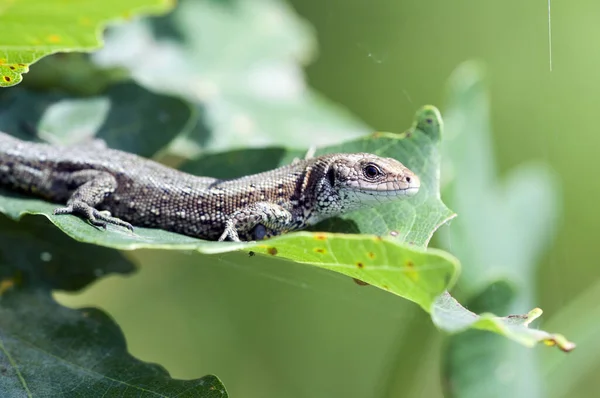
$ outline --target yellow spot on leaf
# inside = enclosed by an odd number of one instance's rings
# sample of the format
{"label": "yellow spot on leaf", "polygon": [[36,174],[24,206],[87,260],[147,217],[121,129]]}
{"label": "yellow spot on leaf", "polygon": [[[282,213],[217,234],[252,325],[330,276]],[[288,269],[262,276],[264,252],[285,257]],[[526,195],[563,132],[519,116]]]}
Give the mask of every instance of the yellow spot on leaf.
{"label": "yellow spot on leaf", "polygon": [[0,65],[1,65],[6,63],[6,59],[0,58]]}
{"label": "yellow spot on leaf", "polygon": [[327,237],[326,236],[321,234],[317,234],[316,236],[315,234],[315,239],[318,240],[327,240]]}
{"label": "yellow spot on leaf", "polygon": [[15,285],[15,280],[13,279],[5,279],[1,281],[0,282],[0,296],[10,289]]}
{"label": "yellow spot on leaf", "polygon": [[269,254],[273,256],[277,255],[278,251],[275,247],[269,247],[267,250],[268,254]]}
{"label": "yellow spot on leaf", "polygon": [[54,34],[47,36],[46,39],[48,42],[56,44],[61,42],[61,40],[62,40],[60,36],[55,34]]}

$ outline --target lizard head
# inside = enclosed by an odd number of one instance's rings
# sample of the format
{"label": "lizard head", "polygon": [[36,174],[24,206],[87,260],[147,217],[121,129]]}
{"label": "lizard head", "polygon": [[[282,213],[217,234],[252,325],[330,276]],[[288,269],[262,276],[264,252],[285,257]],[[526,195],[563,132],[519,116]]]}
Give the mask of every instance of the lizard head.
{"label": "lizard head", "polygon": [[384,158],[368,153],[353,153],[333,158],[327,171],[327,178],[331,191],[337,193],[345,210],[360,208],[390,200],[413,196],[418,192],[420,185],[420,180],[414,173],[398,161],[392,158]]}

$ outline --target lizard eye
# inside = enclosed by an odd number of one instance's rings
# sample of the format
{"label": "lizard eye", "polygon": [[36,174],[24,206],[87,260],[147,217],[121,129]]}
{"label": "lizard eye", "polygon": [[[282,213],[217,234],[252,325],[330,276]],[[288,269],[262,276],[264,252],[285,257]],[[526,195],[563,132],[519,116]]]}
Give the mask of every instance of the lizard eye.
{"label": "lizard eye", "polygon": [[373,179],[383,173],[381,171],[376,165],[372,164],[368,164],[364,167],[363,171],[365,176],[370,179]]}

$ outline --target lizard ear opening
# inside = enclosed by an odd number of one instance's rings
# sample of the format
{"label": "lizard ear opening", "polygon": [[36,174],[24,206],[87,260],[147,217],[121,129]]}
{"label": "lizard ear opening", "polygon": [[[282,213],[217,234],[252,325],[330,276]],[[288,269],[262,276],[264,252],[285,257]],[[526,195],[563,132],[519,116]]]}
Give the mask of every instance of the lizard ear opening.
{"label": "lizard ear opening", "polygon": [[329,167],[326,176],[329,182],[331,187],[334,187],[335,185],[335,177],[336,179],[334,167]]}

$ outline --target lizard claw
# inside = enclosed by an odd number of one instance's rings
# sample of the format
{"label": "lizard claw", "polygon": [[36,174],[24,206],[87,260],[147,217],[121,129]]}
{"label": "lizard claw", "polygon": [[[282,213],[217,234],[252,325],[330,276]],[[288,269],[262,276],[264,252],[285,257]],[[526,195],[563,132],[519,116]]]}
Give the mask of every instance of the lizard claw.
{"label": "lizard claw", "polygon": [[104,229],[108,223],[126,228],[132,232],[133,232],[133,226],[129,223],[118,218],[110,216],[110,213],[106,214],[106,212],[93,209],[93,215],[96,219],[101,220],[100,223],[104,224]]}
{"label": "lizard claw", "polygon": [[105,230],[107,229],[107,223],[103,221],[95,220],[88,220],[91,224],[99,228],[101,228]]}
{"label": "lizard claw", "polygon": [[112,217],[108,211],[99,211],[83,202],[75,202],[64,208],[58,208],[53,211],[53,214],[58,215],[80,213],[90,223],[95,226],[106,230],[108,223],[126,228],[132,232],[135,230],[131,224],[116,217]]}

